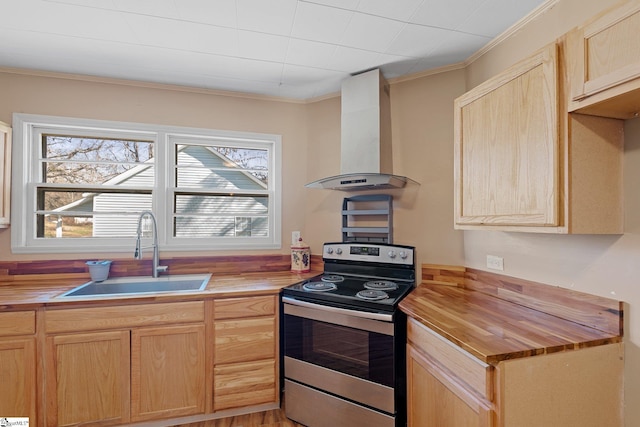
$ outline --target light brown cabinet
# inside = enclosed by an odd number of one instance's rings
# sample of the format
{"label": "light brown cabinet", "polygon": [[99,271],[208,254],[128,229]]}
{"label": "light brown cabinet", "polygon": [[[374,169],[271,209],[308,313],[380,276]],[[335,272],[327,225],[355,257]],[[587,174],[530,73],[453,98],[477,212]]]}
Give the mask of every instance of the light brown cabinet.
{"label": "light brown cabinet", "polygon": [[215,331],[214,339],[213,409],[217,411],[246,406],[272,404],[278,406],[280,397],[279,386],[277,296],[257,296],[214,300]]}
{"label": "light brown cabinet", "polygon": [[19,312],[6,312],[0,313],[0,377],[3,385],[0,389],[0,413],[4,416],[28,417],[32,425],[37,425],[36,408],[36,394],[37,390],[36,369],[35,311],[21,311]]}
{"label": "light brown cabinet", "polygon": [[627,2],[621,5],[605,12],[569,33],[567,37],[568,45],[567,55],[571,80],[570,89],[569,110],[609,117],[626,118],[637,117],[640,110],[640,39],[636,36],[640,23],[640,5],[636,2]]}
{"label": "light brown cabinet", "polygon": [[205,409],[205,348],[204,301],[191,302],[52,310],[45,312],[44,324],[47,336],[45,376],[47,401],[47,425],[58,426],[86,423],[93,425],[114,425],[186,415],[203,414]]}
{"label": "light brown cabinet", "polygon": [[492,368],[479,360],[446,342],[437,335],[413,320],[409,320],[408,329],[407,367],[408,401],[408,425],[418,427],[494,427],[492,409],[491,376]]}
{"label": "light brown cabinet", "polygon": [[65,335],[55,335],[47,338],[47,363],[45,368],[47,376],[47,426],[68,426],[86,423],[97,425],[114,425],[123,424],[130,421],[130,334],[128,330],[117,331],[80,333]]}
{"label": "light brown cabinet", "polygon": [[50,309],[44,311],[46,413],[46,426],[87,424],[107,426],[191,416],[205,416],[213,411],[232,410],[247,406],[278,407],[280,401],[278,352],[278,295],[196,301],[114,306]]}
{"label": "light brown cabinet", "polygon": [[557,79],[557,51],[554,45],[543,50],[455,100],[456,126],[455,146],[456,172],[456,225],[489,225],[558,226],[558,146]]}
{"label": "light brown cabinet", "polygon": [[132,331],[132,409],[132,420],[137,421],[174,417],[205,413],[205,328],[203,324],[196,325],[168,326],[136,329]]}
{"label": "light brown cabinet", "polygon": [[623,344],[618,343],[535,356],[503,360],[493,365],[488,365],[413,319],[408,320],[407,382],[408,392],[408,427],[527,427],[550,426],[577,427],[620,427],[623,423],[621,411],[623,371]]}
{"label": "light brown cabinet", "polygon": [[490,407],[439,367],[410,345],[408,352],[409,393],[410,405],[409,422],[411,426],[432,427],[488,427],[493,426]]}
{"label": "light brown cabinet", "polygon": [[554,43],[515,65],[456,99],[454,119],[454,228],[553,233],[571,233],[616,234],[622,232],[622,184],[623,124],[621,120],[603,118],[568,113],[566,106],[563,53],[566,45]]}
{"label": "light brown cabinet", "polygon": [[9,226],[10,222],[11,165],[12,129],[7,123],[0,122],[0,228],[5,228]]}

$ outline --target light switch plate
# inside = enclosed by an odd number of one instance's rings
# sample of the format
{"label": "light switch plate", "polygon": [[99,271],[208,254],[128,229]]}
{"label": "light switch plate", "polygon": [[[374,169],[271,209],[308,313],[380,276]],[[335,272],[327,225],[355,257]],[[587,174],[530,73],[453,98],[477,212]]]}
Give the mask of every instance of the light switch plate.
{"label": "light switch plate", "polygon": [[291,240],[291,244],[293,245],[297,244],[301,236],[301,235],[300,231],[293,231],[292,233]]}

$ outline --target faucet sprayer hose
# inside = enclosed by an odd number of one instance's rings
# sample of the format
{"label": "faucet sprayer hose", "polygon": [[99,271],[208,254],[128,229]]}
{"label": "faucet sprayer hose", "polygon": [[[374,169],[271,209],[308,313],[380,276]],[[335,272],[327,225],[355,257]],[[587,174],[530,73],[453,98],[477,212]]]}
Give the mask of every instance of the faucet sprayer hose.
{"label": "faucet sprayer hose", "polygon": [[157,278],[159,272],[165,272],[168,267],[159,265],[158,235],[156,218],[151,211],[145,210],[147,211],[142,211],[138,218],[137,230],[136,245],[134,255],[134,259],[142,259],[142,251],[143,247],[141,245],[142,225],[142,221],[145,216],[148,216],[151,221],[152,229],[153,244],[147,247],[153,248],[153,253],[152,276]]}

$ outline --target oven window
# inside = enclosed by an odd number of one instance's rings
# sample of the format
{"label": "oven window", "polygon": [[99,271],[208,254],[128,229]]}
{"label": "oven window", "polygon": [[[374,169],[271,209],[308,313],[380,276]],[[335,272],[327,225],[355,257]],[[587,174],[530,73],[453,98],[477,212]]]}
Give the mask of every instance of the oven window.
{"label": "oven window", "polygon": [[286,356],[388,386],[394,387],[394,344],[392,336],[319,321],[286,314],[284,318],[285,324],[285,352]]}

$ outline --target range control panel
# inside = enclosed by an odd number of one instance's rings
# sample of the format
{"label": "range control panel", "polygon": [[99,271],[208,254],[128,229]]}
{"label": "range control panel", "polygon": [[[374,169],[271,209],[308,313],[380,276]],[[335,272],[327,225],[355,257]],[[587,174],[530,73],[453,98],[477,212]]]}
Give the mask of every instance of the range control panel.
{"label": "range control panel", "polygon": [[414,265],[414,247],[405,246],[369,243],[343,242],[341,243],[325,243],[323,250],[323,258],[326,259],[352,261],[361,261],[375,263],[380,263],[406,265]]}

